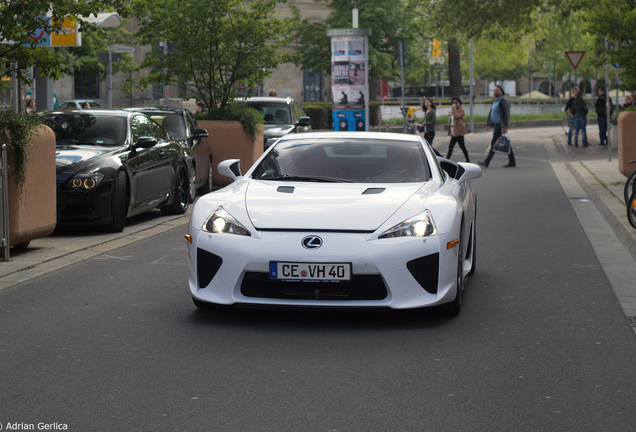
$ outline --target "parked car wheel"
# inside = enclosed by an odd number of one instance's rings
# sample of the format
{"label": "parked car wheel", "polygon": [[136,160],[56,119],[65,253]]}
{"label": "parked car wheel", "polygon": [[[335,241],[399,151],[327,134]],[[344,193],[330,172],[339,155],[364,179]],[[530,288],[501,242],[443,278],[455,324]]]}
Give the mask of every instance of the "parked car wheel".
{"label": "parked car wheel", "polygon": [[126,215],[126,175],[122,170],[116,176],[111,195],[111,209],[112,221],[109,228],[113,232],[122,232],[124,228]]}
{"label": "parked car wheel", "polygon": [[174,198],[172,204],[161,208],[162,213],[174,215],[183,214],[187,211],[189,204],[189,181],[185,168],[181,168],[178,172],[175,182],[174,191],[173,190]]}
{"label": "parked car wheel", "polygon": [[212,162],[211,159],[208,165],[207,176],[207,180],[205,184],[200,189],[200,194],[204,194],[208,193],[212,191],[213,183],[213,173]]}

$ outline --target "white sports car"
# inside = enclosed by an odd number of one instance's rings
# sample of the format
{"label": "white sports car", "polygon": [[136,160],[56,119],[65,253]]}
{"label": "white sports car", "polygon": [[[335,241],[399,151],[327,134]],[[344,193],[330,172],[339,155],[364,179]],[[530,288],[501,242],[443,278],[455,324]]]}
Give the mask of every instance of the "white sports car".
{"label": "white sports car", "polygon": [[207,309],[213,305],[250,304],[278,306],[322,307],[384,307],[400,309],[445,305],[451,314],[459,314],[466,277],[475,271],[476,235],[475,231],[476,191],[471,180],[481,177],[481,168],[471,163],[456,163],[437,157],[427,142],[415,135],[363,132],[324,132],[286,135],[274,145],[242,176],[237,159],[219,163],[219,172],[236,180],[229,186],[200,198],[192,211],[188,236],[189,286],[196,307]]}

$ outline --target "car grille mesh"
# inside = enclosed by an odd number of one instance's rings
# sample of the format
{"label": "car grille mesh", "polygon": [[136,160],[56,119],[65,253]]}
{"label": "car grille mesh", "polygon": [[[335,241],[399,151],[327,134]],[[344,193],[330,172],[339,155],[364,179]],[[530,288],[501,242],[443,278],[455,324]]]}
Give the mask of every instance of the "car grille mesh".
{"label": "car grille mesh", "polygon": [[199,285],[200,288],[206,288],[212,280],[218,271],[223,261],[221,257],[199,248],[197,250],[197,269]]}
{"label": "car grille mesh", "polygon": [[279,299],[346,301],[359,300],[384,300],[387,296],[387,290],[381,275],[352,275],[351,280],[347,282],[331,283],[315,282],[283,281],[270,279],[268,273],[254,272],[246,272],[241,285],[241,293],[247,297]]}
{"label": "car grille mesh", "polygon": [[423,289],[432,294],[436,294],[438,290],[439,262],[439,253],[435,253],[427,256],[422,257],[412,260],[407,263],[407,268],[411,274],[422,287]]}

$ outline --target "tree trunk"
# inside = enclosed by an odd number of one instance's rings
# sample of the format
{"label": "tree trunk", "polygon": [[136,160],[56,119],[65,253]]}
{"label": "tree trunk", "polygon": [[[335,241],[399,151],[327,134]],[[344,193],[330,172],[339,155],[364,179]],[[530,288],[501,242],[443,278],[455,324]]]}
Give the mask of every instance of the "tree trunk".
{"label": "tree trunk", "polygon": [[450,96],[453,97],[459,97],[463,95],[463,87],[461,78],[460,57],[459,49],[457,45],[457,40],[453,38],[448,41],[448,62],[449,70]]}

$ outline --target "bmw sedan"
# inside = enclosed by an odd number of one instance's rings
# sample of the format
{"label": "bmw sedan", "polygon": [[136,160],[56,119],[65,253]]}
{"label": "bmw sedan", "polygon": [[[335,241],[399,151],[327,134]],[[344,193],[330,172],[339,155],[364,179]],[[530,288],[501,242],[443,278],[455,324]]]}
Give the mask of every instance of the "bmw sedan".
{"label": "bmw sedan", "polygon": [[189,205],[188,160],[193,158],[181,144],[173,140],[161,126],[143,114],[122,111],[75,110],[71,111],[54,111],[42,113],[43,122],[53,129],[56,139],[57,201],[57,225],[106,225],[111,231],[119,232],[123,230],[126,218],[157,208],[168,214],[184,214]]}
{"label": "bmw sedan", "polygon": [[204,143],[204,139],[209,136],[208,130],[199,128],[195,117],[186,109],[163,107],[141,107],[137,108],[126,108],[123,110],[138,112],[145,114],[158,123],[174,138],[190,149],[194,157],[194,161],[192,164],[192,170],[189,176],[191,181],[190,190],[190,198],[193,202],[197,190],[204,194],[210,192],[213,186],[213,173],[212,156],[210,147]]}
{"label": "bmw sedan", "polygon": [[213,305],[250,305],[324,307],[371,307],[401,309],[442,305],[452,314],[459,314],[467,278],[476,269],[476,189],[471,181],[481,176],[481,169],[472,163],[457,163],[437,157],[428,143],[418,136],[401,134],[362,132],[325,132],[287,135],[275,144],[242,176],[238,160],[223,161],[219,166],[219,172],[234,179],[233,183],[198,200],[193,210],[188,233],[189,289],[197,308],[209,308]]}

